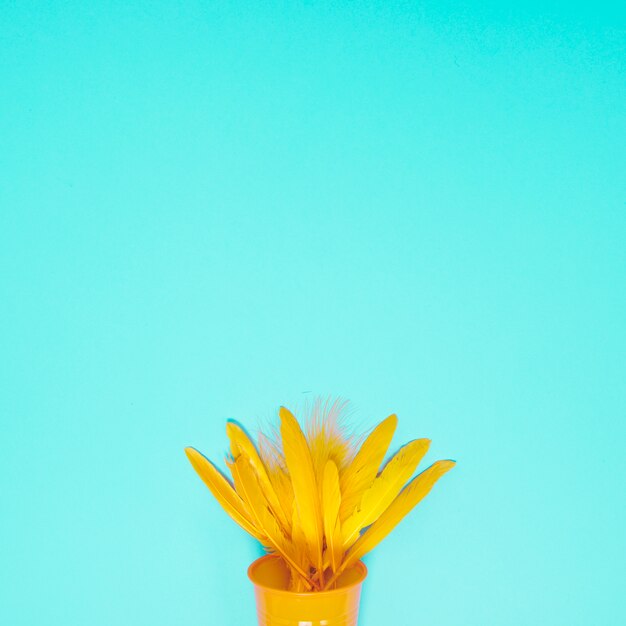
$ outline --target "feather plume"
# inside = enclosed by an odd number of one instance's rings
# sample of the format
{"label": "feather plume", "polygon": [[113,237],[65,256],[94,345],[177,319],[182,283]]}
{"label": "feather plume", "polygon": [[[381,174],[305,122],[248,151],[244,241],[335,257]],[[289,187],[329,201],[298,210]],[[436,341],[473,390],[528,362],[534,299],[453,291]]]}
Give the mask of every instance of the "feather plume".
{"label": "feather plume", "polygon": [[308,413],[306,420],[306,438],[309,446],[318,484],[321,489],[325,467],[328,460],[332,460],[340,471],[346,466],[351,449],[349,437],[345,435],[342,423],[342,412],[345,406],[345,401],[335,400],[332,404],[328,398],[324,403],[318,398]]}
{"label": "feather plume", "polygon": [[456,462],[449,460],[443,460],[435,463],[423,472],[414,478],[377,520],[366,530],[348,552],[340,568],[328,582],[329,586],[340,574],[363,557],[367,553],[377,546],[397,525],[407,514],[416,505],[427,495],[439,478],[454,466]]}
{"label": "feather plume", "polygon": [[397,425],[397,415],[392,414],[380,423],[364,441],[358,452],[341,477],[342,502],[340,512],[340,517],[343,522],[353,513],[361,498],[364,490],[370,487],[376,476],[389,447]]}
{"label": "feather plume", "polygon": [[323,562],[322,558],[323,542],[323,527],[319,495],[314,468],[308,444],[296,419],[288,409],[281,407],[279,412],[284,456],[293,487],[294,497],[297,507],[302,531],[307,543],[311,559],[320,576],[323,585]]}
{"label": "feather plume", "polygon": [[342,524],[344,549],[348,549],[358,538],[361,529],[373,523],[391,503],[412,475],[421,460],[426,453],[431,441],[427,439],[420,439],[411,442],[403,447],[387,464],[380,475],[374,481],[371,487],[363,493],[358,509]]}
{"label": "feather plume", "polygon": [[243,501],[235,491],[230,483],[213,464],[200,453],[192,447],[186,447],[185,452],[194,469],[230,517],[252,536],[260,540],[262,536],[255,527]]}
{"label": "feather plume", "polygon": [[280,439],[277,439],[277,435],[269,436],[269,437],[262,433],[259,433],[258,438],[258,450],[261,458],[269,473],[276,469],[281,469],[286,470],[286,466],[280,443]]}
{"label": "feather plume", "polygon": [[340,564],[343,553],[343,547],[341,530],[339,516],[339,511],[341,500],[341,496],[339,482],[339,476],[337,467],[332,460],[328,460],[325,467],[322,486],[322,501],[324,532],[329,559],[331,568],[333,572],[337,571]]}

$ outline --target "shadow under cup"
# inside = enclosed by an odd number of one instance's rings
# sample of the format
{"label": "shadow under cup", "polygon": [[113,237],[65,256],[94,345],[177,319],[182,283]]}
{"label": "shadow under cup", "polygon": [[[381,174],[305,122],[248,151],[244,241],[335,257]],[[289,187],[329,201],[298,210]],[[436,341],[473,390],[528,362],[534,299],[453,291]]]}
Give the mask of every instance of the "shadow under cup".
{"label": "shadow under cup", "polygon": [[253,562],[248,569],[248,576],[254,585],[259,626],[356,626],[358,617],[359,604],[362,584],[367,574],[367,567],[360,561],[340,576],[335,589],[327,591],[304,593],[299,593],[288,591],[289,572],[280,557],[273,555],[266,555]]}

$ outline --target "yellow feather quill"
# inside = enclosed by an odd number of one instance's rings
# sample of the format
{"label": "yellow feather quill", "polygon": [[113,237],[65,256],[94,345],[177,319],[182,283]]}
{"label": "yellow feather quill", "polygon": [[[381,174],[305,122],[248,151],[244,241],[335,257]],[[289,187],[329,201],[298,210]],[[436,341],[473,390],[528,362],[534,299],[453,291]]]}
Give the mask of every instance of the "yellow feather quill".
{"label": "yellow feather quill", "polygon": [[297,507],[302,531],[307,543],[310,557],[319,575],[321,584],[323,584],[323,527],[318,486],[310,452],[306,439],[296,419],[288,409],[281,407],[279,413],[281,424],[280,428],[282,439],[284,456],[293,487],[294,497]]}
{"label": "yellow feather quill", "polygon": [[322,488],[322,500],[324,533],[326,540],[326,544],[329,555],[330,565],[333,572],[337,571],[340,564],[343,553],[343,547],[341,529],[339,517],[339,511],[341,500],[341,496],[339,482],[339,476],[337,467],[333,461],[328,460],[324,470]]}
{"label": "yellow feather quill", "polygon": [[262,536],[255,527],[243,501],[229,482],[213,464],[200,453],[192,447],[186,447],[185,452],[194,469],[230,517],[252,536],[260,540]]}
{"label": "yellow feather quill", "polygon": [[420,439],[411,442],[404,446],[387,464],[380,475],[375,479],[370,488],[363,493],[358,509],[342,525],[344,549],[348,549],[358,538],[361,529],[373,523],[391,503],[412,475],[421,460],[426,453],[431,441],[427,439]]}

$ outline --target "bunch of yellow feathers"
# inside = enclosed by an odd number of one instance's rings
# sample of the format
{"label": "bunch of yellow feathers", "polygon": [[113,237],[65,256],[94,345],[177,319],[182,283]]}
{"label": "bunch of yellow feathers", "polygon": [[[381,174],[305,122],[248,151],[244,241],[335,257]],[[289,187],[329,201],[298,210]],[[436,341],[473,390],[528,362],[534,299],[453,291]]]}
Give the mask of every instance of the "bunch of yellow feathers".
{"label": "bunch of yellow feathers", "polygon": [[333,588],[339,576],[385,538],[409,511],[426,496],[436,481],[455,465],[453,460],[439,460],[408,482],[429,447],[430,439],[417,439],[406,444],[381,468],[397,425],[397,416],[391,415],[380,423],[367,437],[357,440],[345,434],[338,417],[343,406],[337,402],[324,406],[318,401],[307,421],[304,433],[294,415],[284,407],[279,409],[280,431],[272,439],[260,434],[257,446],[240,426],[230,420],[227,425],[231,453],[226,462],[232,474],[232,484],[207,458],[189,446],[185,451],[193,467],[228,514],[269,551],[280,555],[291,572],[290,591],[318,591]]}

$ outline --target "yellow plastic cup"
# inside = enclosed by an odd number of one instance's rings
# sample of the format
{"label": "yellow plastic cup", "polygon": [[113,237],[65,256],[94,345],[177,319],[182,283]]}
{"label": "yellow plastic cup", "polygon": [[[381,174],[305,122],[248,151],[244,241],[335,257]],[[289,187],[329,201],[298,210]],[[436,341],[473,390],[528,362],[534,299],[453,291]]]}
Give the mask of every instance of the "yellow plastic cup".
{"label": "yellow plastic cup", "polygon": [[361,588],[368,570],[363,563],[359,562],[340,576],[335,589],[327,591],[298,593],[287,590],[289,573],[281,558],[275,555],[266,555],[253,562],[248,569],[248,576],[254,585],[259,626],[356,626],[358,617]]}

